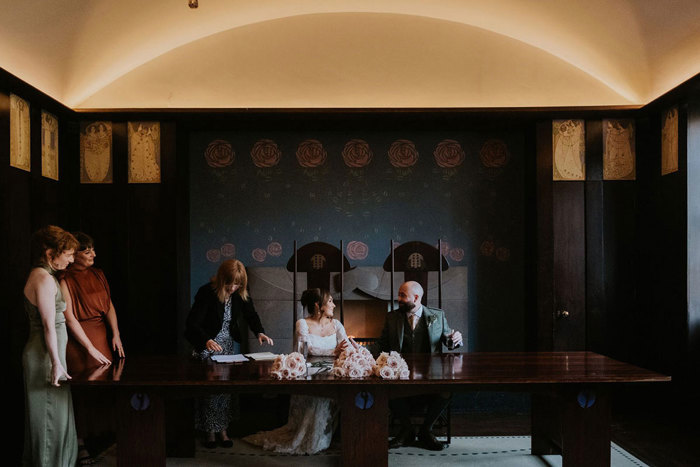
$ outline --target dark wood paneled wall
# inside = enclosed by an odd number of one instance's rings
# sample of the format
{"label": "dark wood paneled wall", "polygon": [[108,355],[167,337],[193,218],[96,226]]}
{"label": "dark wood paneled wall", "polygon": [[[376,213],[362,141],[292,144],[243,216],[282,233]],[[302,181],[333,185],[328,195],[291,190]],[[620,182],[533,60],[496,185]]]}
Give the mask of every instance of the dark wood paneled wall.
{"label": "dark wood paneled wall", "polygon": [[[24,394],[21,361],[21,354],[27,335],[27,322],[23,307],[23,286],[30,268],[30,250],[29,237],[34,230],[46,224],[67,225],[79,218],[75,207],[77,199],[75,192],[71,189],[70,158],[65,156],[76,152],[76,129],[71,120],[72,112],[52,99],[0,69],[0,204],[2,224],[0,231],[0,248],[2,252],[0,272],[0,296],[2,296],[0,334],[3,344],[3,353],[9,360],[8,400],[16,401],[10,405],[7,423],[14,428],[9,431],[8,446],[22,446],[24,419]],[[10,93],[18,95],[30,103],[30,129],[31,173],[9,166],[10,102]],[[41,110],[47,110],[59,119],[59,155],[59,182],[41,176]],[[8,453],[11,464],[19,464],[21,450],[13,449]]]}
{"label": "dark wood paneled wall", "polygon": [[[80,216],[76,225],[70,227],[85,232],[95,238],[97,255],[96,265],[104,270],[109,280],[126,352],[138,354],[165,354],[174,352],[179,332],[177,317],[178,275],[177,219],[178,209],[177,157],[176,152],[177,124],[161,120],[161,184],[128,184],[128,148],[127,121],[154,121],[151,115],[133,114],[128,116],[77,115],[78,120],[113,120],[113,132],[114,184],[74,184],[78,199]],[[72,170],[79,173],[77,164]]]}

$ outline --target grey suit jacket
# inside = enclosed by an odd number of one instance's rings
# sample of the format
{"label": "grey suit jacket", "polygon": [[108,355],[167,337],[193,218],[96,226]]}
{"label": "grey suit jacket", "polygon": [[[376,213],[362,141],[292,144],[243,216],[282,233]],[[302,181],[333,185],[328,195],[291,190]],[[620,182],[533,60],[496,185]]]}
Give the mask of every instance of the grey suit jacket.
{"label": "grey suit jacket", "polygon": [[[382,352],[397,351],[401,353],[404,333],[405,315],[396,310],[387,314],[382,333],[378,341],[368,346],[371,353],[376,357]],[[428,333],[431,351],[438,354],[441,350],[441,346],[444,340],[442,334],[450,329],[446,320],[444,310],[423,306],[423,315],[428,329]]]}

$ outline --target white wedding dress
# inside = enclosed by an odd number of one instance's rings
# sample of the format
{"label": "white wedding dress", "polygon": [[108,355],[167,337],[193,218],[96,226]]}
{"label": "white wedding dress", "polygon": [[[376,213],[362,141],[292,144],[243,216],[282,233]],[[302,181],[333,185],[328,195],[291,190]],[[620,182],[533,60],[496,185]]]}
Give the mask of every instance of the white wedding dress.
{"label": "white wedding dress", "polygon": [[[294,454],[313,454],[329,448],[337,420],[337,406],[333,399],[312,396],[292,395],[290,399],[290,406],[287,424],[279,428],[270,431],[260,432],[242,439],[247,442],[263,447],[263,449],[281,453]],[[335,348],[339,342],[347,338],[343,325],[337,320],[333,320],[336,332],[327,336],[321,336],[310,334],[306,320],[302,319],[296,322],[296,341],[307,341],[309,356],[333,356]]]}

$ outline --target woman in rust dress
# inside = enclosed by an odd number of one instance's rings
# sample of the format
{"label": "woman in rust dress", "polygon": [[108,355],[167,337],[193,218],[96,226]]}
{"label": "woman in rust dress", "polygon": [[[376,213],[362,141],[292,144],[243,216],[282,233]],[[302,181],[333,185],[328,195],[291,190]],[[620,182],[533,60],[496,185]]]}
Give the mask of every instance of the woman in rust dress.
{"label": "woman in rust dress", "polygon": [[[90,343],[103,355],[124,358],[125,354],[120,337],[115,308],[111,300],[110,288],[103,272],[93,266],[96,255],[92,238],[81,232],[77,232],[73,234],[80,244],[75,254],[74,264],[62,275],[61,282],[69,292],[70,298],[66,313],[67,322],[76,320]],[[83,465],[92,461],[83,445],[83,439],[88,434],[97,434],[101,431],[110,431],[110,427],[103,423],[111,417],[96,416],[86,410],[86,403],[90,395],[78,392],[78,397],[74,397],[75,415],[80,448],[79,459]],[[74,374],[78,374],[89,368],[102,364],[91,355],[81,343],[83,337],[71,332],[66,351],[66,360],[69,371]],[[110,331],[111,341],[108,337],[108,326]]]}

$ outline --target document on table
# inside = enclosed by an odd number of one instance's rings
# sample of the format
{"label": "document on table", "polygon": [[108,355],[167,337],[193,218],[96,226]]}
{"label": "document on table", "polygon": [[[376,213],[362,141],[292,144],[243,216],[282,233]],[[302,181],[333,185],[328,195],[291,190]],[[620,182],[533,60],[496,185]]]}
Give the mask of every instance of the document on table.
{"label": "document on table", "polygon": [[247,357],[253,360],[257,361],[274,360],[277,356],[277,355],[271,352],[260,352],[256,353],[253,353],[245,354]]}
{"label": "document on table", "polygon": [[226,363],[245,362],[249,360],[244,355],[238,354],[233,355],[214,355],[210,357],[214,362],[221,363]]}

